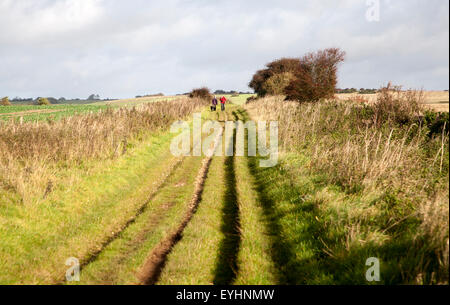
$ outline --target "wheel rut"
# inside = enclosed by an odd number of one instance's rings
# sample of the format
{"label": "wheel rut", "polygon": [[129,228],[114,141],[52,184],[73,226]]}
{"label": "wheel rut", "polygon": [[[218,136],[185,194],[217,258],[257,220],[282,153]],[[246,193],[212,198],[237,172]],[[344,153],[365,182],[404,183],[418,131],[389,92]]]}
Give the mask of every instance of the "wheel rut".
{"label": "wheel rut", "polygon": [[160,242],[151,252],[139,273],[138,277],[140,285],[152,285],[156,284],[163,269],[166,263],[167,257],[173,248],[182,237],[182,233],[193,216],[200,202],[203,191],[204,185],[212,158],[213,152],[217,149],[218,143],[222,138],[223,128],[215,140],[213,146],[208,154],[208,156],[203,159],[201,167],[197,174],[195,182],[194,191],[190,201],[185,215],[182,221],[176,229],[169,233],[167,237]]}

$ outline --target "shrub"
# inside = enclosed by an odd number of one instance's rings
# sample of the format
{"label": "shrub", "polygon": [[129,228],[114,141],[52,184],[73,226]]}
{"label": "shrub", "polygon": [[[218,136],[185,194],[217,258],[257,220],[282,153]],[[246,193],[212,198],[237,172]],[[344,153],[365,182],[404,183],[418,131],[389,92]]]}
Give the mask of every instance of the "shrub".
{"label": "shrub", "polygon": [[424,96],[422,91],[414,91],[410,90],[405,92],[401,90],[401,86],[394,86],[390,83],[385,87],[380,89],[377,99],[373,106],[374,112],[374,121],[377,126],[381,126],[385,123],[392,123],[400,125],[404,125],[416,121],[423,111],[422,103],[423,105]]}
{"label": "shrub", "polygon": [[267,65],[268,69],[273,73],[271,74],[281,74],[287,72],[295,72],[298,67],[300,63],[300,59],[296,58],[281,58],[283,59],[276,60],[272,62]]}
{"label": "shrub", "polygon": [[255,96],[251,96],[247,98],[246,103],[247,104],[256,100],[257,100],[257,97]]}
{"label": "shrub", "polygon": [[295,78],[286,88],[285,92],[287,99],[302,102],[315,102],[324,98],[332,98],[336,90],[337,78],[337,68],[339,64],[344,61],[345,53],[339,49],[335,48],[329,48],[331,49],[321,50],[314,53],[309,53],[300,59],[300,64],[294,73]]}
{"label": "shrub", "polygon": [[38,104],[36,105],[51,105],[50,101],[46,98],[41,97],[39,98],[38,98],[36,103]]}
{"label": "shrub", "polygon": [[11,102],[10,102],[8,97],[4,97],[3,99],[2,97],[0,104],[3,106],[7,106],[11,105]]}
{"label": "shrub", "polygon": [[[269,91],[268,93],[267,89],[273,88],[273,84],[267,84],[265,83],[275,75],[287,73],[293,73],[298,67],[300,60],[296,58],[281,58],[283,59],[276,60],[266,65],[267,68],[262,70],[257,71],[249,84],[249,87],[253,88],[255,92],[259,97],[263,97],[268,94],[273,94]],[[271,82],[273,83],[275,80],[274,78]],[[280,77],[277,78],[280,79]]]}
{"label": "shrub", "polygon": [[437,135],[448,132],[450,121],[449,112],[439,113],[431,110],[427,110],[424,115],[421,119],[423,125],[428,127],[429,131],[428,135],[430,136],[428,137],[434,137],[432,136]]}
{"label": "shrub", "polygon": [[264,84],[267,79],[272,75],[269,69],[264,69],[256,72],[253,77],[250,83],[249,82],[249,87],[254,89],[255,93],[257,93],[259,97],[263,97],[267,94],[264,88]]}
{"label": "shrub", "polygon": [[202,88],[194,89],[189,93],[189,97],[192,98],[197,98],[207,100],[209,100],[213,98],[212,94],[211,94],[209,89],[205,87]]}
{"label": "shrub", "polygon": [[295,76],[290,72],[285,72],[283,73],[279,73],[275,74],[268,79],[267,79],[263,85],[263,89],[264,89],[267,95],[283,95],[285,92],[286,87],[291,83],[291,81],[295,80]]}
{"label": "shrub", "polygon": [[266,65],[266,69],[260,70],[255,73],[249,85],[257,93],[259,97],[263,97],[267,95],[278,95],[282,94],[286,95],[287,99],[303,102],[310,101],[317,101],[323,98],[329,98],[333,97],[336,91],[337,77],[337,70],[338,64],[344,60],[345,54],[346,53],[336,48],[331,48],[307,54],[301,58],[283,58],[272,62]]}

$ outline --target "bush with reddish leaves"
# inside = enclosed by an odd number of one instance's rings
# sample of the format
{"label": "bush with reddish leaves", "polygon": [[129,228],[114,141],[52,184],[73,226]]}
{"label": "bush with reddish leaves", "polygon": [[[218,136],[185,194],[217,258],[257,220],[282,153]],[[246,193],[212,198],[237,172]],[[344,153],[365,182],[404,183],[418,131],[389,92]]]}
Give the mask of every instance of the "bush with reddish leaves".
{"label": "bush with reddish leaves", "polygon": [[335,92],[337,83],[337,69],[339,64],[344,61],[345,53],[339,49],[335,48],[321,50],[313,53],[309,53],[300,59],[300,64],[294,74],[296,78],[285,89],[286,98],[290,100],[295,100],[301,102],[314,102],[324,98],[332,98]]}
{"label": "bush with reddish leaves", "polygon": [[328,98],[333,97],[336,89],[337,81],[337,69],[339,64],[344,61],[345,53],[336,47],[309,53],[301,58],[283,58],[272,62],[266,65],[266,69],[257,71],[249,85],[260,96],[284,94],[288,100],[295,100],[300,102],[317,101],[323,98]]}

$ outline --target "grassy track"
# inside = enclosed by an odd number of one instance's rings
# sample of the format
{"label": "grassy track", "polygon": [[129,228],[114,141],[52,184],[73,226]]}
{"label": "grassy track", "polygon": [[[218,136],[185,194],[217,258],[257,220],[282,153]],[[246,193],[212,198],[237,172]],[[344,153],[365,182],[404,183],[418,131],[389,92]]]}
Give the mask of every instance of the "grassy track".
{"label": "grassy track", "polygon": [[[2,269],[0,276],[0,283],[52,283],[61,281],[67,268],[64,263],[68,257],[76,257],[83,263],[98,253],[107,242],[119,232],[125,223],[134,217],[151,195],[165,179],[165,173],[169,173],[178,161],[168,152],[171,136],[167,134],[160,134],[145,141],[136,147],[128,154],[118,160],[107,161],[91,169],[77,180],[62,188],[54,190],[47,198],[38,205],[29,206],[25,209],[20,206],[7,204],[0,206],[2,246],[0,250]],[[84,168],[74,169],[83,173]]]}
{"label": "grassy track", "polygon": [[[182,240],[175,246],[162,273],[159,284],[276,284],[274,265],[270,253],[270,239],[268,235],[268,225],[265,220],[262,206],[258,202],[258,194],[255,189],[254,181],[251,176],[247,157],[221,157],[215,156],[213,160],[205,186],[203,198],[196,213],[184,232]],[[226,118],[231,119],[236,116],[235,110],[240,109],[236,106],[228,105],[226,115],[220,113],[220,119]]]}
{"label": "grassy track", "polygon": [[[0,234],[2,241],[0,252],[0,283],[63,283],[66,269],[65,260],[71,256],[81,260],[81,281],[73,284],[175,284],[196,285],[347,284],[370,284],[365,278],[367,257],[378,257],[381,261],[381,284],[413,283],[416,268],[428,257],[432,257],[431,250],[406,229],[414,220],[404,219],[383,231],[385,215],[374,207],[385,202],[385,196],[375,190],[368,192],[347,192],[341,187],[328,181],[323,173],[311,172],[308,167],[311,156],[300,152],[283,152],[276,167],[266,168],[259,167],[260,157],[214,156],[211,160],[206,157],[173,157],[169,150],[171,135],[167,132],[156,134],[131,147],[129,152],[116,160],[96,165],[77,180],[52,192],[37,205],[25,209],[9,204],[0,205]],[[228,104],[225,112],[202,112],[203,120],[218,120],[224,126],[227,120],[250,120],[239,99],[235,104]],[[439,261],[430,260],[430,269],[438,267]],[[422,278],[423,282],[431,282],[433,278]],[[81,164],[75,171],[84,171]]]}
{"label": "grassy track", "polygon": [[168,257],[168,261],[161,275],[159,284],[167,284],[204,285],[213,284],[215,263],[221,239],[221,233],[220,226],[222,213],[221,209],[225,180],[223,168],[224,164],[224,157],[215,157],[212,161],[207,179],[205,183],[202,199],[194,217],[184,231],[182,240],[175,246],[172,252]]}
{"label": "grassy track", "polygon": [[143,264],[149,252],[172,230],[180,223],[188,201],[193,191],[195,174],[200,166],[201,157],[193,157],[191,158],[186,158],[182,163],[154,195],[149,201],[147,206],[143,209],[143,213],[137,217],[137,219],[110,244],[101,253],[95,260],[82,270],[81,277],[81,284],[131,284],[138,282],[136,270]]}
{"label": "grassy track", "polygon": [[239,94],[238,96],[226,95],[225,96],[230,103],[237,105],[241,105],[245,104],[248,98],[253,96],[254,98],[255,94]]}
{"label": "grassy track", "polygon": [[[241,251],[239,252],[238,259],[239,272],[234,283],[238,285],[268,285],[277,283],[276,273],[276,267],[271,256],[272,251],[271,238],[273,239],[274,235],[270,233],[270,224],[264,212],[262,204],[259,200],[256,181],[252,175],[250,169],[251,161],[255,157],[235,157],[235,168],[237,184],[237,190],[240,214],[241,236]],[[233,113],[237,118],[243,121],[249,119],[242,110]]]}
{"label": "grassy track", "polygon": [[[82,279],[81,284],[117,284],[146,283],[155,281],[159,276],[159,268],[164,268],[165,258],[165,251],[170,252],[171,246],[168,241],[176,243],[178,234],[183,233],[184,223],[189,223],[191,210],[196,208],[192,205],[197,198],[201,198],[203,187],[199,179],[204,179],[202,175],[208,171],[209,162],[205,163],[206,159],[202,157],[186,157],[180,167],[175,170],[142,209],[142,213],[122,232],[82,269]],[[156,264],[154,255],[158,254],[158,266]]]}

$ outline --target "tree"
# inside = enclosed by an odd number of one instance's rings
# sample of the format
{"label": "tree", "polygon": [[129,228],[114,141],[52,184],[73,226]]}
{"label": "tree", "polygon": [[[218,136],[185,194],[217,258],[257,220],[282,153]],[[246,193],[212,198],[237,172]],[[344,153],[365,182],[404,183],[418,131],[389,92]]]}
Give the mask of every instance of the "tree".
{"label": "tree", "polygon": [[296,100],[300,102],[314,102],[324,98],[329,98],[333,97],[336,90],[337,80],[337,69],[339,64],[344,61],[345,55],[346,53],[337,48],[332,48],[323,50],[315,52],[309,53],[300,59],[300,64],[294,73],[295,77],[285,89],[286,98],[292,100]]}
{"label": "tree", "polygon": [[57,104],[58,102],[58,100],[57,99],[52,97],[49,97],[47,98],[51,105],[52,104]]}
{"label": "tree", "polygon": [[51,104],[49,100],[47,98],[41,97],[37,99],[37,105],[49,105]]}
{"label": "tree", "polygon": [[11,102],[10,102],[8,97],[3,97],[1,100],[0,104],[3,106],[10,106],[11,104]]}
{"label": "tree", "polygon": [[265,91],[264,86],[265,81],[271,77],[272,75],[271,71],[268,69],[264,69],[256,72],[253,77],[249,84],[250,89],[251,88],[261,97],[265,96],[267,92]]}
{"label": "tree", "polygon": [[[270,88],[273,88],[274,83],[281,80],[286,77],[286,73],[291,73],[291,76],[297,70],[300,63],[300,60],[297,58],[282,58],[266,64],[266,69],[257,71],[248,86],[253,89],[258,96],[262,97],[268,94],[274,94],[270,90],[266,91]],[[272,84],[266,84],[267,81],[277,74],[285,74],[281,77],[276,77],[270,81]]]}
{"label": "tree", "polygon": [[92,94],[86,99],[89,100],[99,100],[100,98],[101,97],[97,94]]}
{"label": "tree", "polygon": [[336,90],[337,78],[337,70],[338,64],[344,60],[345,53],[339,49],[335,48],[331,48],[307,54],[301,58],[283,58],[272,62],[266,65],[266,69],[259,70],[254,75],[249,85],[260,97],[267,95],[278,95],[282,94],[286,95],[287,99],[296,100],[301,102],[308,101],[316,101],[322,98],[328,98],[333,96]]}

